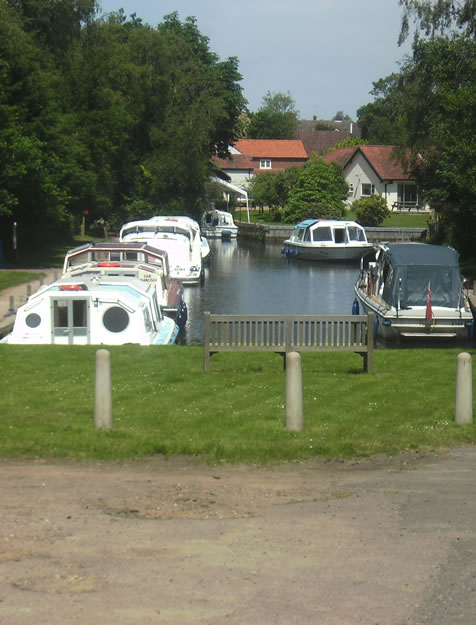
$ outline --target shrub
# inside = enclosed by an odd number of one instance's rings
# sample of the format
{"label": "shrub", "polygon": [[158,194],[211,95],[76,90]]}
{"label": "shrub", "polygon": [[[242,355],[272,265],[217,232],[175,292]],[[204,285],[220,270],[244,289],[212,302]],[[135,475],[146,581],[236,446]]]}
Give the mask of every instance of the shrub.
{"label": "shrub", "polygon": [[368,198],[362,198],[356,201],[352,204],[352,208],[356,215],[357,221],[364,226],[379,226],[389,215],[389,210],[385,198],[378,195],[373,195]]}

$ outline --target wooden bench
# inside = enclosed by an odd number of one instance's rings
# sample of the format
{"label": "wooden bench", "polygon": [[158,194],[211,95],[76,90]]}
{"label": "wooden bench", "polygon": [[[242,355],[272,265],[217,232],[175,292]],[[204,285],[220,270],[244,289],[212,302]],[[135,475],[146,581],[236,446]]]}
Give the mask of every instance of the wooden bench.
{"label": "wooden bench", "polygon": [[290,352],[354,352],[363,356],[365,372],[373,373],[374,327],[374,314],[337,316],[291,315],[240,315],[212,314],[207,311],[204,315],[204,368],[207,372],[210,367],[210,357],[217,352],[274,352],[285,356]]}

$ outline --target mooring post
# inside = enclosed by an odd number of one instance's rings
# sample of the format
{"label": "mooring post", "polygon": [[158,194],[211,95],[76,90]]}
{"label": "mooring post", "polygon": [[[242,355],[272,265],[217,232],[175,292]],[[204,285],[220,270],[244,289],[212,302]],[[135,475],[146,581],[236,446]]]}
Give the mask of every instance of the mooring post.
{"label": "mooring post", "polygon": [[455,415],[455,422],[461,424],[469,424],[473,422],[472,395],[472,362],[470,353],[463,352],[458,355],[457,360],[456,398]]}
{"label": "mooring post", "polygon": [[287,430],[301,431],[303,428],[303,397],[302,378],[301,355],[296,352],[289,352],[286,355],[286,425]]}
{"label": "mooring post", "polygon": [[109,350],[101,349],[96,352],[96,368],[95,391],[95,405],[94,420],[96,428],[103,429],[112,429],[112,396],[111,375],[110,354]]}
{"label": "mooring post", "polygon": [[15,311],[14,297],[15,296],[11,295],[9,297],[9,307],[8,312],[9,314],[13,314]]}

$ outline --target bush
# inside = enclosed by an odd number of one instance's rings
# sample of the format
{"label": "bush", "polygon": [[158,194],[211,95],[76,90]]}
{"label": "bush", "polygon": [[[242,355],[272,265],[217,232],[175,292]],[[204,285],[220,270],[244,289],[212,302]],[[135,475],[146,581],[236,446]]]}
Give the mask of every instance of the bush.
{"label": "bush", "polygon": [[352,210],[355,212],[357,220],[362,226],[379,226],[389,215],[389,210],[385,198],[378,195],[374,195],[368,198],[362,198],[356,201],[352,205]]}

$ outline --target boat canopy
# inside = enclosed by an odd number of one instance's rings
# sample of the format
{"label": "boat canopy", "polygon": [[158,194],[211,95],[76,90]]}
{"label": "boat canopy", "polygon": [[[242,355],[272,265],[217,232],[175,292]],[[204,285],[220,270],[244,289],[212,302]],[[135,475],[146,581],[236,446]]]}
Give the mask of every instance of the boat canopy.
{"label": "boat canopy", "polygon": [[383,300],[395,307],[399,305],[401,309],[417,306],[425,306],[428,300],[429,290],[431,290],[432,306],[438,306],[459,308],[462,288],[462,278],[459,266],[458,254],[454,248],[417,243],[387,245],[383,252],[383,258],[378,260],[383,274],[382,278],[384,283]]}

